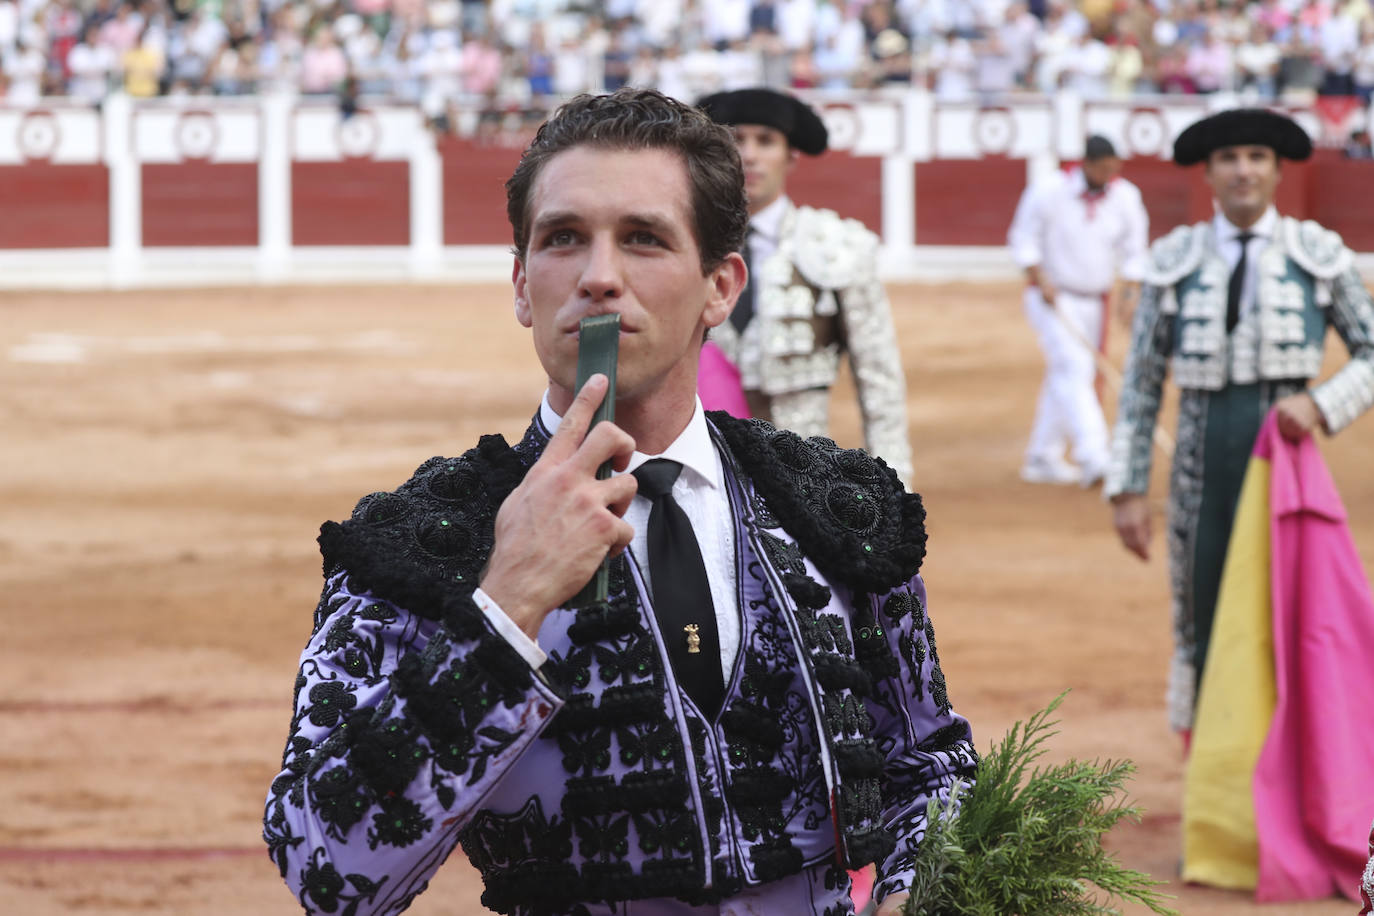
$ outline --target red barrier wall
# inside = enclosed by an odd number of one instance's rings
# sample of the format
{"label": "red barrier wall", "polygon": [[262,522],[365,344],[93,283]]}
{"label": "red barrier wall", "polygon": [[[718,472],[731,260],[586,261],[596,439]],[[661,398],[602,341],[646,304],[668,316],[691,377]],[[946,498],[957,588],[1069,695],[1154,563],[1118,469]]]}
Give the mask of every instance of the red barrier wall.
{"label": "red barrier wall", "polygon": [[1019,198],[1026,185],[1027,168],[1024,159],[986,158],[979,160],[942,160],[918,163],[915,167],[915,243],[922,245],[1003,245]]}
{"label": "red barrier wall", "polygon": [[405,161],[346,160],[341,162],[292,162],[292,240],[295,245],[308,246],[320,245],[379,246],[406,245],[410,241],[409,163]]}
{"label": "red barrier wall", "polygon": [[1369,197],[1374,188],[1374,160],[1351,160],[1326,150],[1317,152],[1308,170],[1310,178],[1307,197],[1307,217],[1341,233],[1346,244],[1357,252],[1374,252],[1374,208],[1370,207]]}
{"label": "red barrier wall", "polygon": [[30,162],[20,166],[0,166],[0,201],[4,201],[4,218],[0,220],[0,249],[67,248],[106,247],[109,243],[109,171],[103,164],[81,165],[55,165],[39,162]]}
{"label": "red barrier wall", "polygon": [[443,201],[443,245],[510,245],[511,231],[506,216],[506,196],[504,184],[518,163],[522,149],[453,137],[440,137],[439,150],[442,159]]}
{"label": "red barrier wall", "polygon": [[881,235],[882,225],[882,160],[874,157],[855,157],[845,152],[830,151],[817,158],[802,156],[787,181],[788,196],[797,204],[832,209],[844,217],[858,219],[872,231]]}
{"label": "red barrier wall", "polygon": [[186,162],[175,164],[146,164],[142,166],[142,221],[143,244],[150,247],[173,246],[256,246],[259,237],[258,168],[257,163],[225,163]]}

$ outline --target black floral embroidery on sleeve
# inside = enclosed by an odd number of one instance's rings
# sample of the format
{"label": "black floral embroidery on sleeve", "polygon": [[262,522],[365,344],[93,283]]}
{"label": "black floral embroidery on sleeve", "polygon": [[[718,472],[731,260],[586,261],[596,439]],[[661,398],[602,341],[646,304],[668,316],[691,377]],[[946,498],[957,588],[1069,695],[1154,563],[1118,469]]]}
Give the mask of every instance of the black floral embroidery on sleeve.
{"label": "black floral embroidery on sleeve", "polygon": [[418,804],[402,795],[381,801],[380,810],[374,814],[371,828],[368,833],[369,848],[374,849],[380,844],[403,848],[419,840],[432,826],[432,820],[423,814]]}
{"label": "black floral embroidery on sleeve", "polygon": [[[324,913],[336,913],[343,904],[342,916],[353,916],[364,902],[370,903],[389,878],[385,877],[375,880],[360,874],[340,875],[331,863],[325,859],[325,848],[319,847],[314,850],[309,863],[302,871],[300,903],[309,910],[312,906]],[[351,894],[345,892],[350,884],[355,892]]]}

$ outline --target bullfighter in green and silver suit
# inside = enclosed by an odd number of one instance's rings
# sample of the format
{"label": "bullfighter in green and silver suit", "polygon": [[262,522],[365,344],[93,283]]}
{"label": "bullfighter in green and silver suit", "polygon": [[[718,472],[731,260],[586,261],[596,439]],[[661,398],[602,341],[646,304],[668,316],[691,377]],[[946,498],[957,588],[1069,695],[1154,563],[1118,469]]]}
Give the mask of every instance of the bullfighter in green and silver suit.
{"label": "bullfighter in green and silver suit", "polygon": [[[1213,220],[1178,228],[1152,245],[1143,292],[1136,312],[1104,490],[1114,505],[1114,523],[1126,548],[1148,560],[1151,530],[1146,494],[1150,476],[1152,439],[1164,380],[1170,369],[1180,392],[1178,432],[1170,482],[1167,533],[1175,638],[1169,688],[1170,723],[1178,730],[1190,729],[1233,518],[1249,456],[1263,418],[1275,407],[1282,435],[1296,440],[1318,428],[1333,435],[1374,404],[1374,306],[1353,264],[1353,256],[1338,235],[1313,222],[1279,216],[1273,202],[1283,159],[1302,160],[1311,155],[1311,141],[1301,127],[1283,115],[1255,109],[1220,112],[1188,127],[1176,141],[1173,159],[1182,166],[1202,162],[1218,208]],[[1336,329],[1352,358],[1330,378],[1317,385],[1328,327]]]}

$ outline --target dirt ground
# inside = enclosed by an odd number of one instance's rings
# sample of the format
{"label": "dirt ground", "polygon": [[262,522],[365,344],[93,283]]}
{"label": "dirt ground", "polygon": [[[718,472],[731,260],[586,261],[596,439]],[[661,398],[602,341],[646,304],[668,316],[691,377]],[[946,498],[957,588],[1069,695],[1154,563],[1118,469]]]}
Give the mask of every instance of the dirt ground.
{"label": "dirt ground", "polygon": [[[525,332],[513,321],[507,287],[246,289],[105,294],[5,294],[0,305],[0,744],[0,912],[15,914],[287,914],[299,911],[266,856],[259,834],[263,798],[281,757],[297,655],[307,636],[320,583],[314,540],[321,520],[345,518],[360,494],[394,487],[433,453],[458,454],[485,431],[519,436],[543,387]],[[1169,632],[1163,556],[1143,565],[1120,550],[1096,492],[1024,485],[1016,475],[1042,368],[1012,283],[894,287],[892,294],[908,374],[918,487],[928,502],[931,543],[925,570],[952,696],[984,749],[1012,723],[1071,687],[1051,757],[1132,758],[1140,768],[1130,790],[1145,816],[1109,838],[1125,862],[1167,880],[1177,873],[1182,766],[1179,742],[1166,726],[1162,700]],[[1345,499],[1366,567],[1374,566],[1374,419],[1367,418],[1324,450]],[[1184,914],[1354,914],[1349,902],[1258,907],[1245,895],[1173,884]],[[411,910],[419,915],[480,913],[476,874],[457,855]],[[844,390],[837,392],[836,438],[857,445],[858,413]],[[1125,337],[1118,326],[1110,352],[1119,365]]]}

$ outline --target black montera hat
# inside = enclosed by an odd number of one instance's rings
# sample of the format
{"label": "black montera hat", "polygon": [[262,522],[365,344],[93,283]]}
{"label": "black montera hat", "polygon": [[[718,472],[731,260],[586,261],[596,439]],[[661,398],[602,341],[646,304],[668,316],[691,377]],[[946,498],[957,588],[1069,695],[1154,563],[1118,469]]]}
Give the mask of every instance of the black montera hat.
{"label": "black montera hat", "polygon": [[805,103],[790,95],[764,88],[752,88],[710,94],[696,103],[717,123],[728,125],[745,124],[757,124],[775,128],[785,135],[790,146],[808,155],[818,155],[826,150],[828,141],[827,129],[817,113]]}
{"label": "black montera hat", "polygon": [[1309,158],[1312,151],[1312,142],[1305,130],[1289,117],[1269,110],[1252,108],[1223,111],[1193,123],[1180,134],[1174,145],[1174,162],[1186,166],[1205,161],[1216,148],[1239,145],[1259,145],[1271,147],[1279,157],[1299,161]]}

